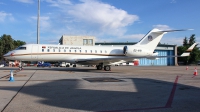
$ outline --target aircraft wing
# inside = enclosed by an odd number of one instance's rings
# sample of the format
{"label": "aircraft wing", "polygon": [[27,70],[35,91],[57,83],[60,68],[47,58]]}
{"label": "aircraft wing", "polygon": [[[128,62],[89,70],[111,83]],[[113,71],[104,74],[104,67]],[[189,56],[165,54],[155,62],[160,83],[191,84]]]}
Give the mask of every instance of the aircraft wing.
{"label": "aircraft wing", "polygon": [[122,60],[126,60],[125,56],[124,58],[122,57],[117,57],[119,58],[113,57],[109,57],[111,58],[96,58],[84,59],[80,59],[76,60],[76,63],[84,65],[96,65],[103,62],[104,64],[108,65],[112,63],[121,61]]}

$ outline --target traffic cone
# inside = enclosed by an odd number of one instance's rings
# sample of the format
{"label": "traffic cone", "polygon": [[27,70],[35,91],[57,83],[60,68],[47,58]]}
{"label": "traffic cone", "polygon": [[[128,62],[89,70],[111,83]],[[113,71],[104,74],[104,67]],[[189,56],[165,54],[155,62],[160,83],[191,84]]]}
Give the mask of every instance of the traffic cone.
{"label": "traffic cone", "polygon": [[197,76],[198,72],[197,74],[197,69],[195,67],[194,74],[192,75]]}
{"label": "traffic cone", "polygon": [[10,80],[9,81],[13,82],[14,81],[13,72],[11,69],[10,74]]}
{"label": "traffic cone", "polygon": [[186,66],[186,70],[188,70],[188,66]]}

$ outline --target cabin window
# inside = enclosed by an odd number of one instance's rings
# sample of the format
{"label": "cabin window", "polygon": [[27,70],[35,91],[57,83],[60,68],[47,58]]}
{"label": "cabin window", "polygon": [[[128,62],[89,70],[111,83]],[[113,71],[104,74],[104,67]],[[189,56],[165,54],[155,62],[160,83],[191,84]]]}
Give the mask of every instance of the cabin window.
{"label": "cabin window", "polygon": [[26,50],[26,47],[19,47],[15,50]]}
{"label": "cabin window", "polygon": [[44,52],[44,49],[42,49],[42,52]]}

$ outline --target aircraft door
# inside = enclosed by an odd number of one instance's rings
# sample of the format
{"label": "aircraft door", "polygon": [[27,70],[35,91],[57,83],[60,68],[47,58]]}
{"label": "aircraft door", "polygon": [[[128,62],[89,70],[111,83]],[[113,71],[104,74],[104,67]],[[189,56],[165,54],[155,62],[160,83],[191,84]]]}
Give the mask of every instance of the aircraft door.
{"label": "aircraft door", "polygon": [[37,45],[33,45],[32,48],[32,53],[31,57],[33,60],[37,60],[38,58],[38,52],[37,54],[38,50],[38,46]]}

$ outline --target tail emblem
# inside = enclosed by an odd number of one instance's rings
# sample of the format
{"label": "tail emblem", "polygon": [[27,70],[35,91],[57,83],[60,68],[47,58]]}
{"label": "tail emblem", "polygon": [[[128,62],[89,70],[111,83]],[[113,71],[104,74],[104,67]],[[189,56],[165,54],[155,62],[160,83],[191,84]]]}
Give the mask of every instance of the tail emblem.
{"label": "tail emblem", "polygon": [[148,37],[149,42],[150,41],[154,40],[153,39],[153,38],[150,34]]}

